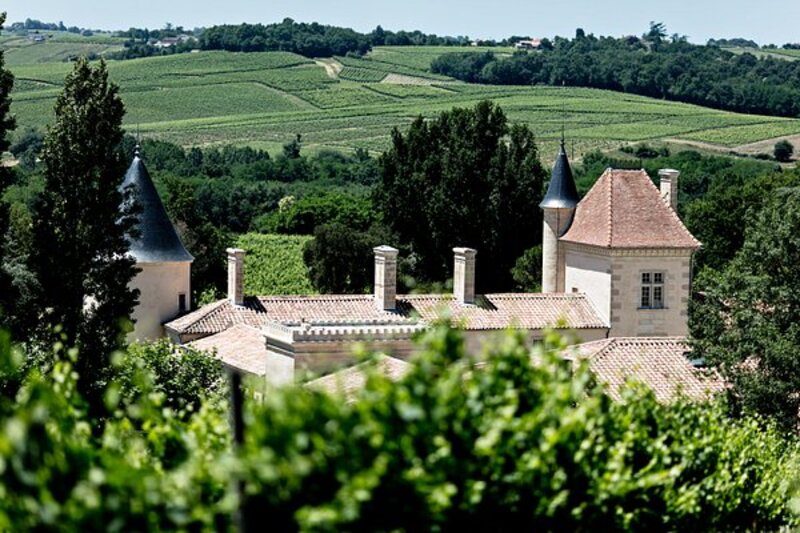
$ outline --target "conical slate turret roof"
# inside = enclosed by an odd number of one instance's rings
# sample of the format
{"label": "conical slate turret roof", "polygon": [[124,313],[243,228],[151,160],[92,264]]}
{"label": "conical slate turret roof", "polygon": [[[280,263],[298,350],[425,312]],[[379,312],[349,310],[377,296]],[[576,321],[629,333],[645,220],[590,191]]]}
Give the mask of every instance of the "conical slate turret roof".
{"label": "conical slate turret roof", "polygon": [[575,208],[579,201],[579,197],[565,149],[565,140],[562,138],[559,152],[555,162],[547,192],[540,205],[541,208]]}
{"label": "conical slate turret roof", "polygon": [[140,155],[138,148],[123,181],[122,189],[132,185],[135,189],[134,194],[141,208],[137,228],[139,235],[134,239],[130,239],[130,253],[136,259],[137,263],[160,262],[180,262],[193,261],[193,256],[186,250],[169,218],[164,206]]}

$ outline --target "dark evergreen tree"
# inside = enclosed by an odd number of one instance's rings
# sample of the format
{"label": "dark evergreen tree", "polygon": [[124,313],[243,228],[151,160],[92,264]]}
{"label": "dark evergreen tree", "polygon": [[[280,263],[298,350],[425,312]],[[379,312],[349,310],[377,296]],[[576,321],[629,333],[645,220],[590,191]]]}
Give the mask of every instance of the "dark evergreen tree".
{"label": "dark evergreen tree", "polygon": [[375,201],[384,221],[399,238],[398,246],[405,247],[413,265],[411,274],[420,281],[445,281],[452,273],[452,248],[458,245],[478,248],[477,286],[482,291],[510,290],[514,285],[511,272],[516,260],[527,250],[541,242],[541,213],[538,205],[541,200],[544,172],[532,132],[525,126],[515,125],[510,128],[503,110],[486,100],[472,109],[454,109],[429,122],[419,117],[404,134],[395,129],[392,136],[393,146],[380,158],[382,178],[377,189]]}
{"label": "dark evergreen tree", "polygon": [[[127,255],[128,247],[125,235],[135,226],[135,211],[130,191],[120,191],[126,165],[119,145],[122,139],[121,123],[125,111],[117,86],[109,82],[105,62],[93,68],[87,60],[79,60],[66,78],[64,89],[56,100],[54,125],[48,129],[43,152],[45,188],[34,204],[33,221],[34,248],[31,257],[31,268],[41,284],[38,308],[43,310],[43,326],[61,326],[67,343],[80,349],[76,366],[80,376],[79,385],[96,414],[102,407],[102,394],[110,374],[109,356],[124,345],[126,332],[130,331],[130,317],[139,293],[127,286],[136,272],[134,259]],[[45,332],[39,338],[47,339]]]}
{"label": "dark evergreen tree", "polygon": [[[9,315],[13,312],[11,308],[14,298],[11,281],[11,276],[6,272],[5,257],[6,236],[8,229],[8,208],[3,199],[3,193],[10,184],[12,177],[12,169],[0,165],[0,326],[7,325],[9,321]],[[13,75],[4,67],[4,54],[0,49],[0,154],[9,148],[8,132],[14,129],[16,123],[10,113],[11,100],[10,95],[13,85]],[[7,13],[0,13],[0,30],[5,21]]]}

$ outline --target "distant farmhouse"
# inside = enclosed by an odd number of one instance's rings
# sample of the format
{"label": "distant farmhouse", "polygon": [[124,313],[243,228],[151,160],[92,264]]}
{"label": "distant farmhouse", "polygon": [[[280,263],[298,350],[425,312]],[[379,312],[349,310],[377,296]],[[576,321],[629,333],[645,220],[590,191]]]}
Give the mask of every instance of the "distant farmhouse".
{"label": "distant farmhouse", "polygon": [[538,38],[530,38],[526,40],[520,40],[514,44],[515,49],[520,50],[539,50],[542,45],[542,39]]}
{"label": "distant farmhouse", "polygon": [[131,252],[141,271],[131,283],[141,291],[133,339],[152,339],[166,335],[176,344],[216,352],[226,366],[276,385],[303,381],[310,375],[329,375],[308,385],[327,389],[343,380],[357,388],[362,381],[352,349],[359,343],[388,356],[380,368],[399,378],[415,348],[411,338],[445,316],[464,331],[468,350],[475,350],[504,328],[521,329],[532,342],[541,338],[547,327],[574,333],[581,343],[564,356],[575,362],[585,359],[600,380],[615,387],[631,376],[651,387],[665,402],[679,390],[698,399],[720,388],[720,382],[697,362],[687,358],[688,309],[691,281],[691,256],[700,246],[676,214],[679,171],[660,170],[660,191],[644,170],[606,170],[586,196],[580,201],[562,139],[546,195],[540,205],[544,212],[542,293],[478,294],[474,283],[479,251],[461,247],[453,248],[453,294],[397,294],[397,249],[387,246],[375,247],[375,281],[372,295],[245,295],[243,289],[246,272],[244,249],[228,249],[228,297],[190,312],[189,308],[191,255],[187,252],[169,220],[138,150],[128,171],[124,184],[133,186],[143,207],[137,238],[131,240]]}
{"label": "distant farmhouse", "polygon": [[193,37],[189,35],[182,34],[175,37],[165,37],[158,40],[153,41],[152,45],[157,48],[168,48],[173,47],[193,39]]}

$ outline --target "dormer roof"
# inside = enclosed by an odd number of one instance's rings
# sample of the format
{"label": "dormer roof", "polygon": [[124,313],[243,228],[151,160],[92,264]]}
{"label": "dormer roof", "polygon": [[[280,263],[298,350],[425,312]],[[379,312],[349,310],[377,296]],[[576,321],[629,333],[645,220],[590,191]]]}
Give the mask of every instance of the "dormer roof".
{"label": "dormer roof", "polygon": [[646,248],[697,249],[702,244],[694,238],[673,210],[662,199],[659,191],[644,170],[618,170],[608,168],[578,205],[570,228],[560,240],[570,242],[606,248]]}
{"label": "dormer roof", "polygon": [[186,250],[169,218],[164,206],[142,159],[137,150],[132,162],[126,173],[121,189],[134,186],[134,194],[141,208],[137,225],[138,237],[129,239],[130,247],[130,254],[136,259],[137,263],[182,262],[193,261],[193,256]]}
{"label": "dormer roof", "polygon": [[579,203],[579,197],[571,169],[565,149],[565,143],[562,137],[559,151],[553,169],[550,182],[545,196],[540,204],[540,208],[573,208]]}

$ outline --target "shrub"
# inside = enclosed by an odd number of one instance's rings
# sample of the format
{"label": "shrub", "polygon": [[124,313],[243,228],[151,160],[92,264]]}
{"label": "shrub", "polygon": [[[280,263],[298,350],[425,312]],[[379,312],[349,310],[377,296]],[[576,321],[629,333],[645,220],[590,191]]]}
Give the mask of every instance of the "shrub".
{"label": "shrub", "polygon": [[794,152],[794,147],[788,140],[782,140],[777,142],[774,146],[774,156],[777,161],[782,162],[790,162]]}

